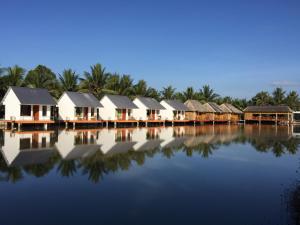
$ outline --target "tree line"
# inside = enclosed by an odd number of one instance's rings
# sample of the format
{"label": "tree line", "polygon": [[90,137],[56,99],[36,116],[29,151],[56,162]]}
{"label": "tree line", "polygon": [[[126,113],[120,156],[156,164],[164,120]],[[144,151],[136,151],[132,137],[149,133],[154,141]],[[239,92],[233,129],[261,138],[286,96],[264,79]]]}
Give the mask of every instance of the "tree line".
{"label": "tree line", "polygon": [[0,97],[3,97],[9,86],[18,86],[36,88],[47,88],[54,98],[58,99],[64,91],[70,91],[91,92],[99,99],[106,94],[116,94],[129,96],[131,98],[138,96],[152,97],[159,101],[162,99],[177,99],[183,101],[190,99],[194,99],[204,103],[212,101],[219,104],[226,103],[230,103],[241,109],[249,105],[287,105],[296,110],[300,110],[300,101],[299,94],[295,91],[286,92],[282,88],[278,87],[271,93],[264,91],[259,92],[249,100],[242,98],[233,98],[229,96],[222,97],[218,94],[208,85],[203,85],[198,91],[192,87],[188,87],[183,91],[177,91],[174,87],[170,85],[159,90],[149,86],[145,80],[138,80],[136,83],[131,76],[126,74],[111,73],[107,71],[100,63],[90,66],[89,71],[85,71],[82,75],[71,69],[65,69],[62,73],[56,74],[49,68],[43,65],[39,65],[28,72],[23,68],[17,65],[5,68],[0,67]]}

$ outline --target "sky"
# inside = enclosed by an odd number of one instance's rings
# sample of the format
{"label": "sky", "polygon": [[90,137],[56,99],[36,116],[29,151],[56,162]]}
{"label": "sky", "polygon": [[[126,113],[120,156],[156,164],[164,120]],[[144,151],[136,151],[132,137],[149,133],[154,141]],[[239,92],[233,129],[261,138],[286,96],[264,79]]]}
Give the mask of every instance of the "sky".
{"label": "sky", "polygon": [[73,0],[1,0],[0,10],[0,67],[12,66],[16,64],[28,70],[40,64],[48,66],[56,73],[61,73],[64,69],[71,68],[80,74],[88,70],[92,64],[101,63],[108,72],[116,72],[122,74],[130,74],[135,80],[144,79],[149,85],[159,89],[172,84],[179,92],[190,85],[197,90],[208,83],[216,92],[224,96],[251,98],[259,90],[271,91],[279,85],[288,91],[292,89],[300,92],[300,0],[215,0],[199,1],[184,0],[180,1],[172,0],[125,0],[94,1],[88,0],[77,1]]}

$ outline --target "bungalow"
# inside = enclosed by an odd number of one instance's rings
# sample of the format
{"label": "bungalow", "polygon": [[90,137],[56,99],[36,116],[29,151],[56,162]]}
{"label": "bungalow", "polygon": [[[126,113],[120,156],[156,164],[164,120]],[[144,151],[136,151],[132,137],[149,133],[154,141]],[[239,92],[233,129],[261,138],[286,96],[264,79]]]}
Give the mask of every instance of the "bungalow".
{"label": "bungalow", "polygon": [[208,102],[203,105],[206,109],[207,111],[206,116],[208,120],[213,121],[224,121],[227,120],[223,118],[223,114],[224,114],[223,110],[219,107],[219,105],[213,102]]}
{"label": "bungalow", "polygon": [[187,120],[200,121],[205,121],[206,119],[206,114],[207,110],[206,109],[199,101],[195,100],[188,100],[184,103],[189,110],[187,111],[186,111],[185,115]]}
{"label": "bungalow", "polygon": [[281,105],[277,106],[249,106],[244,109],[244,120],[247,121],[265,122],[285,123],[289,123],[293,122],[293,112],[290,107]]}
{"label": "bungalow", "polygon": [[160,104],[160,103],[153,98],[145,97],[138,97],[134,99],[133,103],[138,107],[137,109],[133,109],[133,113],[132,114],[136,119],[144,121],[149,120],[159,120],[161,119],[160,110],[166,109]]}
{"label": "bungalow", "polygon": [[59,119],[62,121],[97,121],[101,119],[99,114],[99,110],[102,106],[99,102],[95,96],[89,93],[71,92],[64,92],[63,94],[58,101],[59,113]]}
{"label": "bungalow", "polygon": [[34,88],[20,87],[9,87],[6,93],[1,102],[1,103],[5,108],[5,114],[4,119],[9,122],[13,122],[32,123],[49,123],[54,122],[55,108],[56,103],[49,93],[47,89]]}
{"label": "bungalow", "polygon": [[224,111],[226,109],[230,111],[230,121],[233,122],[237,122],[241,120],[241,115],[242,117],[243,112],[231,104],[227,103],[224,103],[220,105],[220,109],[221,107]]}
{"label": "bungalow", "polygon": [[100,103],[104,106],[100,110],[101,117],[105,120],[115,121],[116,120],[121,120],[126,121],[131,120],[135,120],[135,119],[132,114],[132,110],[137,108],[137,107],[127,96],[113,95],[105,95],[100,101]]}
{"label": "bungalow", "polygon": [[166,120],[172,121],[173,120],[182,120],[182,121],[186,119],[185,116],[185,112],[189,110],[186,105],[185,106],[182,102],[175,100],[163,100],[159,103],[165,108],[165,110],[161,110],[161,119]]}

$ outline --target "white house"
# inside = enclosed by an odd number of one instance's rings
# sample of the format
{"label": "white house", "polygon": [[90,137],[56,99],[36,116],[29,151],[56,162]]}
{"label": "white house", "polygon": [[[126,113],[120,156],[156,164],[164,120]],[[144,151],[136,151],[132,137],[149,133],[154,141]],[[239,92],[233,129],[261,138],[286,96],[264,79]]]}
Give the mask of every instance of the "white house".
{"label": "white house", "polygon": [[189,110],[186,105],[183,104],[183,103],[176,100],[163,100],[159,103],[165,108],[165,110],[161,110],[161,118],[164,120],[185,120],[185,112]]}
{"label": "white house", "polygon": [[100,108],[100,114],[103,120],[135,120],[135,119],[132,114],[132,110],[137,108],[137,107],[127,96],[113,95],[105,95],[100,101],[100,102],[103,106],[103,108]]}
{"label": "white house", "polygon": [[85,120],[90,121],[94,120],[96,121],[101,119],[100,117],[99,110],[102,106],[95,96],[89,93],[71,92],[64,92],[63,94],[58,101],[59,113],[59,119],[63,121],[68,121]]}
{"label": "white house", "polygon": [[137,109],[133,109],[133,114],[132,112],[133,117],[139,120],[160,120],[161,118],[160,111],[164,109],[165,109],[160,103],[153,98],[145,97],[138,97],[134,99],[133,102],[137,107]]}
{"label": "white house", "polygon": [[59,132],[58,137],[57,143],[55,144],[56,148],[63,159],[68,160],[69,160],[88,157],[93,156],[96,152],[101,150],[100,148],[101,146],[96,142],[99,138],[99,130],[85,130],[81,131],[69,130],[63,130]]}
{"label": "white house", "polygon": [[33,164],[44,163],[48,161],[50,157],[55,154],[54,145],[56,140],[54,132],[15,132],[13,133],[9,131],[5,131],[3,134],[4,144],[1,148],[1,152],[8,166],[20,166]]}
{"label": "white house", "polygon": [[9,87],[6,93],[1,102],[1,103],[5,108],[5,120],[10,121],[25,121],[29,122],[30,121],[34,122],[39,121],[49,121],[54,120],[54,112],[56,103],[49,93],[47,89],[34,88],[20,87]]}
{"label": "white house", "polygon": [[158,149],[162,141],[164,140],[160,139],[160,133],[161,129],[156,127],[152,127],[150,128],[146,128],[134,129],[132,135],[132,141],[137,143],[133,146],[133,149],[136,151],[145,151]]}

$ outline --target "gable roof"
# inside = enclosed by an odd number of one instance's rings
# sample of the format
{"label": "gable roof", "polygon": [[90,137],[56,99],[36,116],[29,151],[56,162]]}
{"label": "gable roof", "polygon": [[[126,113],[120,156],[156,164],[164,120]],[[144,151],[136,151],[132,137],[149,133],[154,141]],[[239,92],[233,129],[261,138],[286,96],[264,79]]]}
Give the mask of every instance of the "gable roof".
{"label": "gable roof", "polygon": [[138,97],[135,99],[137,99],[145,105],[148,109],[161,110],[165,109],[158,101],[153,98],[147,97]]}
{"label": "gable roof", "polygon": [[68,91],[65,93],[77,107],[103,107],[102,105],[94,95],[90,93],[71,92]]}
{"label": "gable roof", "polygon": [[222,113],[223,111],[218,104],[217,104],[213,102],[208,102],[204,104],[204,105],[209,112],[211,112]]}
{"label": "gable roof", "polygon": [[122,109],[134,109],[138,108],[127,96],[115,95],[106,95],[103,97],[107,96],[106,97],[110,99],[110,100],[117,108]]}
{"label": "gable roof", "polygon": [[277,105],[279,106],[249,106],[244,109],[244,112],[255,112],[272,113],[289,113],[293,112],[290,107],[281,105]]}
{"label": "gable roof", "polygon": [[188,107],[184,104],[181,102],[177,100],[162,100],[164,101],[169,105],[176,110],[181,111],[189,111]]}
{"label": "gable roof", "polygon": [[227,108],[231,113],[238,114],[242,114],[243,112],[231,104],[227,103],[224,103],[220,105],[220,108],[224,109]]}
{"label": "gable roof", "polygon": [[189,111],[200,112],[205,112],[207,111],[205,107],[200,102],[196,100],[187,100],[184,104],[186,105],[189,110]]}
{"label": "gable roof", "polygon": [[[37,88],[19,87],[11,86],[6,93],[6,94],[11,90],[13,91],[19,100],[21,104],[26,105],[36,105],[34,104],[43,105],[56,105],[56,103],[50,94],[47,89]],[[5,99],[6,95],[5,95],[1,102],[3,103],[4,99]]]}

